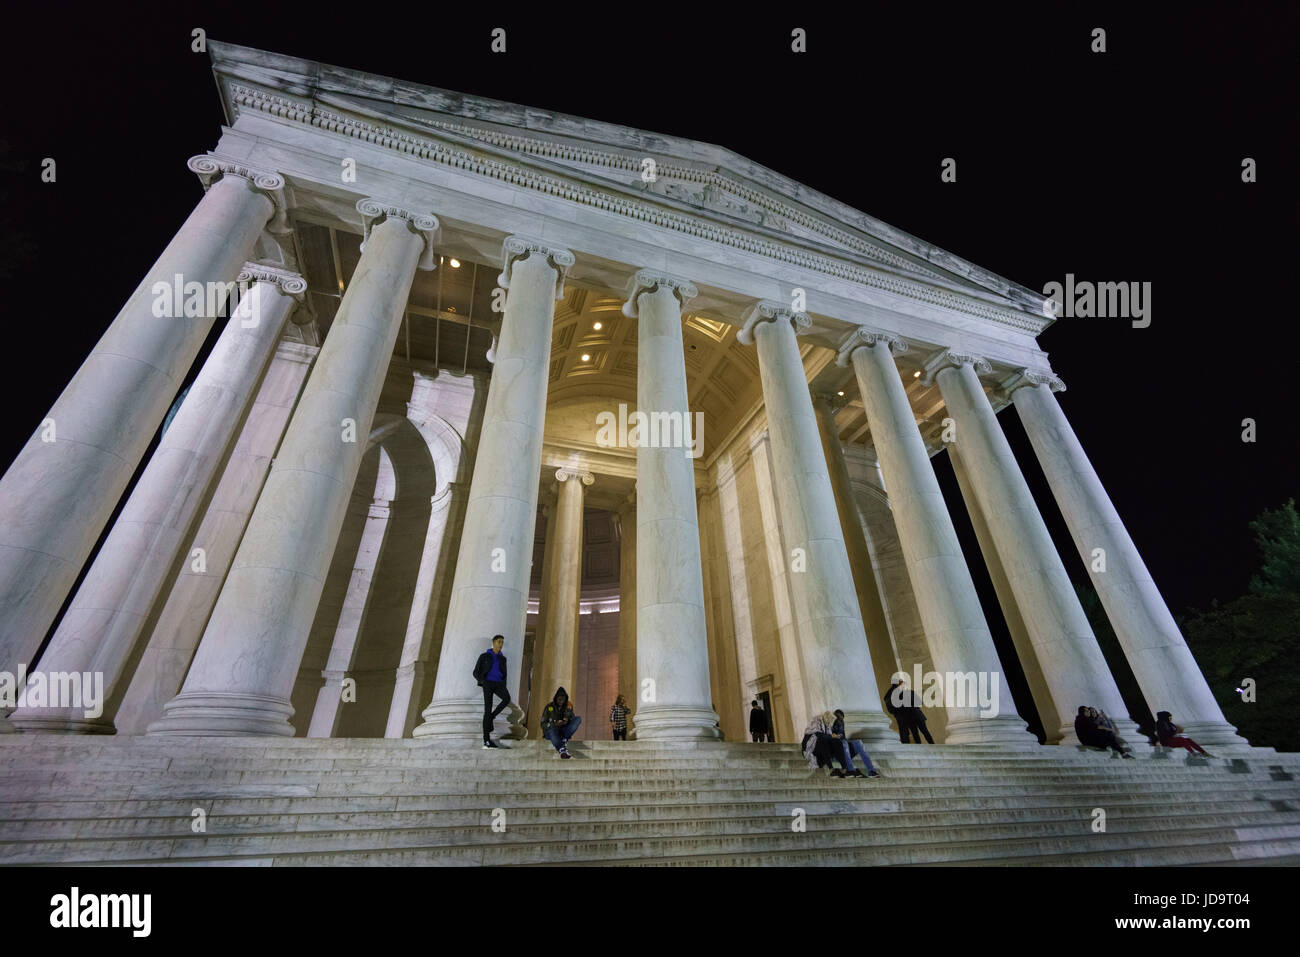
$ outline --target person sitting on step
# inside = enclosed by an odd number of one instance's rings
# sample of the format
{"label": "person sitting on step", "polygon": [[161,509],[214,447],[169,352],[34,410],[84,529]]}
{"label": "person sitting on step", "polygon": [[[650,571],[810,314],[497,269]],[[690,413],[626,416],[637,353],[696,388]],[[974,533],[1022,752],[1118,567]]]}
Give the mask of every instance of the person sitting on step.
{"label": "person sitting on step", "polygon": [[1162,746],[1170,748],[1183,747],[1193,756],[1199,755],[1206,757],[1212,756],[1193,740],[1179,734],[1183,729],[1172,722],[1170,712],[1162,711],[1157,714],[1155,730],[1156,738]]}
{"label": "person sitting on step", "polygon": [[801,741],[801,748],[811,770],[830,766],[832,761],[840,763],[841,768],[832,770],[831,777],[846,777],[845,769],[846,765],[842,749],[832,736],[833,716],[829,711],[815,717],[810,722]]}
{"label": "person sitting on step", "polygon": [[848,739],[845,730],[844,712],[838,708],[834,712],[835,719],[832,725],[832,737],[837,740],[840,745],[849,776],[856,777],[862,777],[863,773],[855,768],[853,762],[853,754],[858,755],[863,761],[867,772],[866,777],[880,777],[879,773],[874,767],[870,757],[861,741]]}
{"label": "person sitting on step", "polygon": [[565,688],[561,686],[557,690],[551,702],[546,705],[541,714],[540,725],[543,735],[554,745],[561,759],[568,759],[572,757],[567,748],[567,741],[571,739],[581,723],[581,717],[575,715]]}
{"label": "person sitting on step", "polygon": [[[1089,747],[1110,748],[1125,758],[1133,758],[1131,752],[1123,743],[1113,729],[1113,724],[1108,728],[1099,723],[1098,712],[1093,708],[1081,705],[1074,721],[1075,734],[1082,745]],[[1109,719],[1105,719],[1106,723],[1110,724]]]}

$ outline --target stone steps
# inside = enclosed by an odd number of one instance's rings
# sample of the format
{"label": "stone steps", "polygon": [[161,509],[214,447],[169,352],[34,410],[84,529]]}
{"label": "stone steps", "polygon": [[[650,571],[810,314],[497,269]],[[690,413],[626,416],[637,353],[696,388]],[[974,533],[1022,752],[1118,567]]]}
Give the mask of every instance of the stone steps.
{"label": "stone steps", "polygon": [[[768,865],[927,863],[1251,863],[1300,856],[1300,757],[1263,751],[1238,752],[1206,761],[1151,751],[1130,762],[1073,748],[875,747],[882,778],[841,780],[808,769],[794,745],[575,742],[575,761],[561,762],[545,742],[516,742],[511,751],[434,747],[420,741],[276,739],[85,738],[21,734],[0,738],[0,864],[438,864],[725,864]],[[1107,832],[1090,832],[1095,807],[1107,811]],[[205,834],[191,831],[195,807],[207,812]],[[806,811],[806,831],[791,831],[793,809]],[[505,812],[506,833],[492,831],[494,808]]]}

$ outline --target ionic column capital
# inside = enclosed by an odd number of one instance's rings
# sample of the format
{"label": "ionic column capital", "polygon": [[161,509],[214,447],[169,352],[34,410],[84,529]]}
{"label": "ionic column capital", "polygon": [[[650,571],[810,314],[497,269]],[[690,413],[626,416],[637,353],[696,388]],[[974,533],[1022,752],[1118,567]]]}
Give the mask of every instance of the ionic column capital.
{"label": "ionic column capital", "polygon": [[836,364],[844,368],[850,364],[853,352],[862,347],[873,347],[881,343],[886,343],[892,355],[901,355],[909,351],[907,342],[895,334],[873,330],[863,326],[859,326],[848,333],[841,342],[837,351]]}
{"label": "ionic column capital", "polygon": [[431,271],[436,268],[433,253],[440,226],[439,220],[432,214],[416,212],[371,198],[363,198],[357,202],[356,208],[363,218],[363,241],[359,248],[363,252],[374,227],[389,219],[399,219],[405,222],[410,229],[422,237],[425,246],[416,268],[422,271]]}
{"label": "ionic column capital", "polygon": [[922,381],[924,385],[928,386],[933,384],[938,373],[948,368],[958,368],[969,363],[977,374],[987,374],[991,372],[991,366],[987,359],[973,354],[960,353],[950,350],[942,350],[933,356],[924,364]]}
{"label": "ionic column capital", "polygon": [[304,301],[307,283],[304,277],[297,273],[269,265],[246,261],[237,278],[239,284],[263,282],[273,285],[280,293],[293,298],[300,303]]}
{"label": "ionic column capital", "polygon": [[1036,387],[1042,385],[1048,386],[1052,392],[1061,392],[1067,390],[1064,382],[1057,376],[1049,370],[1031,370],[1026,368],[1018,371],[1002,382],[1000,387],[1004,396],[1009,400],[1018,389],[1025,386]]}
{"label": "ionic column capital", "polygon": [[497,280],[502,288],[509,289],[512,267],[515,260],[533,254],[545,257],[550,265],[558,274],[555,299],[560,300],[564,295],[564,283],[568,270],[576,261],[571,251],[560,247],[549,246],[537,240],[525,236],[513,235],[504,239],[502,254],[502,270]]}
{"label": "ionic column capital", "polygon": [[565,468],[559,468],[555,474],[555,479],[557,483],[562,483],[571,478],[580,480],[583,486],[591,486],[594,482],[594,476],[592,473],[580,470]]}
{"label": "ionic column capital", "polygon": [[216,182],[226,176],[235,176],[245,179],[252,189],[265,195],[274,205],[274,214],[266,228],[273,233],[283,234],[291,231],[287,218],[287,204],[284,191],[285,183],[283,176],[276,172],[249,166],[208,154],[191,157],[187,162],[187,167],[199,177],[205,192]]}
{"label": "ionic column capital", "polygon": [[811,318],[805,313],[792,310],[780,303],[768,300],[763,300],[755,304],[746,315],[742,328],[737,334],[737,340],[747,346],[754,342],[753,332],[756,326],[763,322],[774,322],[785,321],[791,324],[797,336],[811,328]]}
{"label": "ionic column capital", "polygon": [[637,299],[642,292],[654,292],[662,285],[669,286],[679,302],[679,306],[684,308],[686,303],[698,295],[698,289],[688,280],[655,270],[641,269],[636,272],[629,282],[627,297],[622,309],[623,315],[632,319],[638,318]]}

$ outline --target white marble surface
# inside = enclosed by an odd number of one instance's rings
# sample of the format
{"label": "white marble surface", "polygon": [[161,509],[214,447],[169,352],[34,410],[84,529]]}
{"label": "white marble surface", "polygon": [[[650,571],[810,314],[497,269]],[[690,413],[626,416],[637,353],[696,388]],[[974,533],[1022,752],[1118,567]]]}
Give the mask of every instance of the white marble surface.
{"label": "white marble surface", "polygon": [[154,316],[155,283],[173,285],[178,274],[185,283],[234,282],[273,211],[272,202],[240,176],[225,176],[211,187],[131,296],[46,416],[55,427],[55,442],[43,442],[41,426],[0,480],[0,669],[14,672],[32,659],[185,378],[216,316],[164,318]]}
{"label": "white marble surface", "polygon": [[[277,282],[254,282],[235,309],[112,528],[38,664],[42,671],[90,671],[104,674],[105,713],[88,720],[80,709],[18,709],[11,719],[17,727],[30,730],[84,731],[113,728],[113,713],[125,690],[129,663],[134,660],[149,615],[177,561],[185,537],[218,476],[235,433],[296,301]],[[284,273],[283,282],[302,284],[301,278]]]}
{"label": "white marble surface", "polygon": [[970,361],[938,370],[937,381],[956,429],[956,441],[969,479],[1026,628],[1049,700],[1036,702],[1049,742],[1077,743],[1072,723],[1080,705],[1101,708],[1114,720],[1123,737],[1135,739],[1136,724],[1131,721],[1051,537]]}
{"label": "white marble surface", "polygon": [[[548,368],[557,287],[563,272],[544,251],[534,251],[522,258],[506,258],[509,288],[478,445],[433,697],[414,736],[472,740],[482,732],[483,697],[472,676],[474,663],[496,633],[505,636],[505,653],[514,666],[508,669],[508,687],[513,701],[518,697],[538,495]],[[520,736],[520,713],[508,708],[499,718],[499,731]],[[567,252],[560,250],[560,261],[572,261]]]}
{"label": "white marble surface", "polygon": [[[1153,715],[1165,709],[1200,743],[1211,745],[1244,743],[1226,720],[1143,561],[1048,383],[1021,386],[1011,396],[1080,554]],[[1104,550],[1105,571],[1094,570],[1094,548]]]}
{"label": "white marble surface", "polygon": [[[934,669],[941,672],[977,672],[996,682],[999,714],[983,717],[974,701],[961,708],[947,701],[946,743],[1033,743],[1026,733],[1026,723],[1019,717],[954,528],[910,407],[889,341],[880,337],[872,344],[855,346],[845,357],[853,365],[886,488],[891,489],[890,502]],[[904,672],[911,672],[914,662],[902,662]]]}
{"label": "white marble surface", "polygon": [[[373,230],[288,428],[180,694],[165,707],[165,716],[149,728],[149,733],[291,734],[289,701],[337,539],[342,526],[416,268],[427,239],[401,219],[391,216]],[[355,422],[355,441],[345,441],[344,420]]]}

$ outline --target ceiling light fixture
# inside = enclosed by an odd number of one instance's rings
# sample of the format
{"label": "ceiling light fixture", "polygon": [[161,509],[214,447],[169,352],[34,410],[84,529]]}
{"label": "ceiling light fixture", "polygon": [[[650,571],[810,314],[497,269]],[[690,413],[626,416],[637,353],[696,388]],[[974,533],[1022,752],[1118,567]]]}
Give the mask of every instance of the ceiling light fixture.
{"label": "ceiling light fixture", "polygon": [[593,330],[598,331],[602,329],[602,323],[598,321],[593,323]]}
{"label": "ceiling light fixture", "polygon": [[589,354],[582,354],[580,358],[582,362],[587,362],[591,358]]}
{"label": "ceiling light fixture", "polygon": [[458,259],[452,258],[450,261],[450,266],[453,268],[460,268],[460,263]]}
{"label": "ceiling light fixture", "polygon": [[918,378],[921,376],[921,372],[922,371],[918,370],[914,372],[914,378]]}

